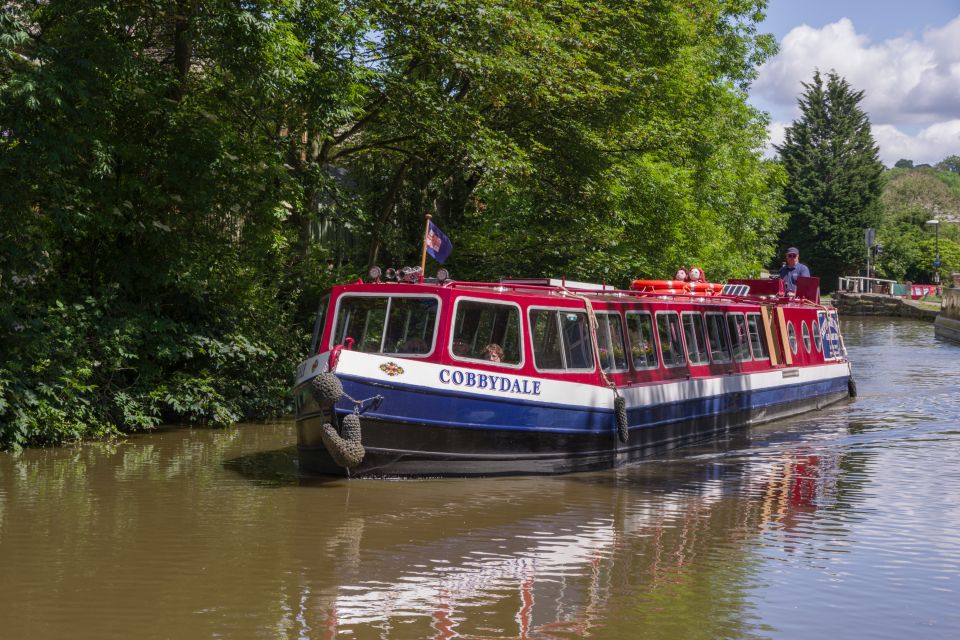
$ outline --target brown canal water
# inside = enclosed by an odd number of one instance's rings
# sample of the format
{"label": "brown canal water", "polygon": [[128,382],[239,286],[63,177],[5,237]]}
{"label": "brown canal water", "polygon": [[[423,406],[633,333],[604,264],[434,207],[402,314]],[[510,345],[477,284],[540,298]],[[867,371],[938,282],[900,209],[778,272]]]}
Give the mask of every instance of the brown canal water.
{"label": "brown canal water", "polygon": [[555,477],[404,481],[299,481],[295,472],[292,422],[240,426],[226,431],[169,429],[119,442],[0,455],[0,638],[670,638],[958,638],[960,627],[960,348],[933,339],[933,325],[893,320],[845,320],[844,329],[860,390],[858,400],[615,471]]}

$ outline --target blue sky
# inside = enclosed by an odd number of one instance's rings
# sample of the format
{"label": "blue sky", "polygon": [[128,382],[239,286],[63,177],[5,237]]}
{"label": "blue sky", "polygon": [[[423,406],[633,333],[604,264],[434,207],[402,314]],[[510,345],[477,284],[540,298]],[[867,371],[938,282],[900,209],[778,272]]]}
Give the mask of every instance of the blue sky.
{"label": "blue sky", "polygon": [[762,31],[773,33],[780,44],[780,53],[764,65],[751,91],[751,102],[771,115],[771,142],[782,142],[784,129],[800,114],[795,105],[804,81],[809,81],[816,67],[823,72],[835,70],[866,95],[861,105],[870,117],[882,160],[889,166],[901,157],[932,164],[949,155],[960,154],[960,0],[909,0],[905,2],[873,2],[850,0],[770,0]]}

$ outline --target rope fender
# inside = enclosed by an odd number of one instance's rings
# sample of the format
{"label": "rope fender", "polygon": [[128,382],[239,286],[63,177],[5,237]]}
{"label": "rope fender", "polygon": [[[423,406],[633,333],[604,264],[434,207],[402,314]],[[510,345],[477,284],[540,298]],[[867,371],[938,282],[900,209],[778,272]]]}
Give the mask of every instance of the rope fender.
{"label": "rope fender", "polygon": [[627,444],[629,438],[629,427],[625,400],[620,394],[615,384],[604,371],[599,359],[599,347],[597,335],[598,321],[590,299],[586,296],[577,294],[562,287],[560,294],[578,300],[583,303],[589,319],[592,346],[595,354],[595,363],[605,384],[614,393],[614,405],[618,437],[621,443]]}
{"label": "rope fender", "polygon": [[626,406],[626,402],[624,398],[618,394],[615,398],[614,403],[617,425],[619,441],[625,444],[629,441],[629,429]]}
{"label": "rope fender", "polygon": [[[345,393],[338,377],[333,372],[324,372],[315,377],[311,384],[313,396],[321,405],[330,408],[333,424],[327,423],[322,425],[321,439],[325,447],[337,465],[350,469],[357,466],[365,456],[365,449],[362,443],[362,432],[360,414],[368,408],[378,408],[383,400],[383,396],[376,396],[363,400],[357,400]],[[354,404],[354,411],[338,421],[334,406],[340,399],[344,397]],[[339,430],[335,425],[339,421]]]}
{"label": "rope fender", "polygon": [[361,428],[360,417],[356,412],[344,417],[341,423],[342,437],[330,423],[325,423],[322,428],[321,439],[336,464],[348,469],[355,467],[362,461],[365,455],[365,450],[361,441]]}

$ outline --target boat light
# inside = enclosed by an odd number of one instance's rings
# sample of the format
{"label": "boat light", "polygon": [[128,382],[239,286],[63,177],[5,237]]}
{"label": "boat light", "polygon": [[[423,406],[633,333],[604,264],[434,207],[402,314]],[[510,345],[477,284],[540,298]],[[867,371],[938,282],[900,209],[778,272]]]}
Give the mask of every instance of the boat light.
{"label": "boat light", "polygon": [[385,271],[384,275],[387,280],[392,281],[396,281],[398,278],[397,272],[393,267],[388,267]]}
{"label": "boat light", "polygon": [[373,266],[368,270],[368,275],[371,281],[375,282],[379,282],[382,272],[379,266]]}
{"label": "boat light", "polygon": [[407,266],[400,269],[399,274],[402,281],[409,283],[416,283],[420,281],[422,273],[420,267],[411,267]]}

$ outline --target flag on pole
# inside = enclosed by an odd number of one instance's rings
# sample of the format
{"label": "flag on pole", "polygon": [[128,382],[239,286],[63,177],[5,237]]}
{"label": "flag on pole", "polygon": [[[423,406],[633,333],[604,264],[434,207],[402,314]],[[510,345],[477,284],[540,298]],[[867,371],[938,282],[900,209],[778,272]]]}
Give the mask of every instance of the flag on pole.
{"label": "flag on pole", "polygon": [[443,264],[452,251],[453,247],[452,243],[442,231],[429,219],[426,237],[426,250],[438,263]]}

